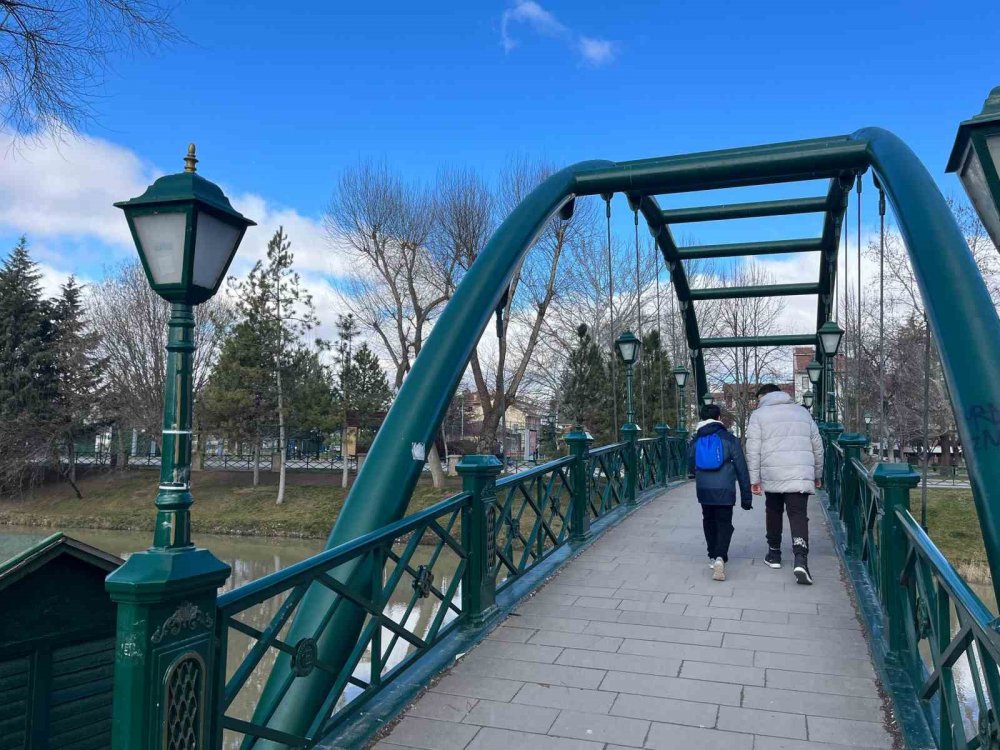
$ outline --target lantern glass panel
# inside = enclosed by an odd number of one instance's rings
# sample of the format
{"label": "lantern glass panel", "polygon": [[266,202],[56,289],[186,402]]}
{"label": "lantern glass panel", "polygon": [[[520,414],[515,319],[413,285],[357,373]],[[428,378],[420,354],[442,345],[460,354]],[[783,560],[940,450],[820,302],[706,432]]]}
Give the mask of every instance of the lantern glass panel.
{"label": "lantern glass panel", "polygon": [[[1000,242],[1000,195],[993,195],[977,150],[970,140],[963,166],[959,172],[959,176],[967,193],[990,236],[996,242]],[[985,137],[986,149],[995,169],[1000,173],[1000,133]]]}
{"label": "lantern glass panel", "polygon": [[195,286],[211,290],[216,288],[234,252],[241,234],[242,228],[227,223],[204,211],[198,211],[198,217],[192,282]]}
{"label": "lantern glass panel", "polygon": [[674,371],[674,375],[678,388],[684,388],[688,376],[688,372],[684,370]]}
{"label": "lantern glass panel", "polygon": [[133,221],[150,274],[155,286],[181,283],[183,272],[187,213],[157,213],[135,216]]}

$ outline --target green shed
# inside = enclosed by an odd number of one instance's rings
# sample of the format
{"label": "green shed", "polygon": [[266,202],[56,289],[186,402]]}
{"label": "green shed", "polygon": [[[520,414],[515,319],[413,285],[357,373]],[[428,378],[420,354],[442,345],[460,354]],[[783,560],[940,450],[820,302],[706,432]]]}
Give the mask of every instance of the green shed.
{"label": "green shed", "polygon": [[0,750],[94,750],[110,748],[112,690],[117,609],[104,589],[105,576],[122,564],[123,560],[57,532],[0,565]]}

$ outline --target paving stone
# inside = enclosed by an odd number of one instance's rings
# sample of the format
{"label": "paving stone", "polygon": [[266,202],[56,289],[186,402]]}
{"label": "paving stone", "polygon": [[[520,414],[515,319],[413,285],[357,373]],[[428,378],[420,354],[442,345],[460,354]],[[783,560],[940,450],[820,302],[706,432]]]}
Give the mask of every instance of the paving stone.
{"label": "paving stone", "polygon": [[739,706],[742,686],[737,685],[687,679],[613,671],[609,671],[600,686],[601,690],[658,697],[673,698],[698,702]]}
{"label": "paving stone", "polygon": [[560,712],[559,716],[549,731],[549,734],[581,740],[604,742],[612,741],[642,747],[650,725],[649,721],[621,717],[564,710]]}
{"label": "paving stone", "polygon": [[688,607],[688,605],[655,601],[649,601],[622,599],[618,607],[619,609],[633,612],[656,612],[676,615],[683,614]]}
{"label": "paving stone", "polygon": [[600,750],[604,746],[598,742],[585,742],[526,732],[484,727],[479,732],[469,746],[467,750]]}
{"label": "paving stone", "polygon": [[554,662],[561,652],[561,648],[557,647],[524,643],[513,643],[498,641],[484,641],[475,649],[476,655],[501,659],[513,659],[525,661],[548,663]]}
{"label": "paving stone", "polygon": [[484,658],[474,659],[476,655],[474,651],[454,668],[454,672],[465,676],[474,675],[526,682],[530,682],[596,689],[605,676],[605,671],[577,667],[510,660]]}
{"label": "paving stone", "polygon": [[622,600],[613,598],[579,597],[573,605],[588,608],[597,608],[614,609],[618,608]]}
{"label": "paving stone", "polygon": [[702,630],[707,630],[711,620],[707,617],[702,617],[654,612],[642,612],[622,611],[617,622],[629,624],[649,625],[661,627],[667,627]]}
{"label": "paving stone", "polygon": [[745,687],[742,706],[747,707],[819,716],[877,722],[881,720],[881,700],[874,698],[867,698],[821,693],[812,693],[801,690],[782,690],[771,688]]}
{"label": "paving stone", "polygon": [[608,636],[601,636],[578,633],[566,633],[555,631],[535,631],[529,643],[549,646],[566,647],[597,651],[616,652],[622,644],[624,639]]}
{"label": "paving stone", "polygon": [[784,737],[795,739],[807,739],[806,717],[798,714],[784,713],[746,708],[738,708],[727,706],[721,706],[717,723],[719,729],[748,732],[755,734]]}
{"label": "paving stone", "polygon": [[497,628],[488,635],[486,639],[515,643],[523,643],[529,640],[536,631],[532,629],[520,628],[505,625]]}
{"label": "paving stone", "polygon": [[869,659],[867,646],[864,642],[848,644],[843,643],[831,644],[825,644],[821,641],[775,637],[755,636],[732,633],[725,633],[722,643],[725,647],[751,650],[756,651],[767,651],[809,656],[836,653],[839,658],[849,658],[865,660]]}
{"label": "paving stone", "polygon": [[831,614],[815,615],[790,614],[788,624],[809,627],[832,629],[841,629],[862,632],[862,627],[854,614],[836,615]]}
{"label": "paving stone", "polygon": [[624,653],[672,658],[684,660],[689,659],[712,663],[729,664],[743,666],[754,666],[754,653],[751,651],[717,647],[711,647],[643,640],[625,639],[618,651]]}
{"label": "paving stone", "polygon": [[546,630],[582,633],[587,624],[587,620],[542,616],[531,614],[522,614],[514,613],[507,622],[516,627],[539,630]]}
{"label": "paving stone", "polygon": [[413,705],[407,711],[407,715],[446,721],[459,722],[472,710],[478,699],[435,692],[427,692]]}
{"label": "paving stone", "polygon": [[792,616],[801,617],[810,617],[810,615],[792,615],[786,612],[766,611],[751,609],[743,609],[742,614],[740,619],[746,621],[782,624],[788,624]]}
{"label": "paving stone", "polygon": [[610,692],[550,685],[530,684],[524,685],[511,702],[560,709],[567,709],[585,712],[608,713],[615,699],[615,694]]}
{"label": "paving stone", "polygon": [[743,667],[731,665],[685,660],[681,666],[680,676],[685,678],[734,683],[744,685],[765,686],[765,670],[753,667]]}
{"label": "paving stone", "polygon": [[632,655],[572,649],[565,649],[555,663],[560,664],[598,669],[611,669],[642,674],[672,676],[677,676],[681,664],[680,660],[657,657]]}
{"label": "paving stone", "polygon": [[569,606],[563,606],[528,603],[519,608],[519,613],[526,615],[596,621],[616,622],[623,612],[615,608],[606,609],[602,608],[584,607],[575,605]]}
{"label": "paving stone", "polygon": [[634,639],[679,643],[695,645],[721,646],[723,634],[715,632],[674,628],[592,621],[587,623],[584,632],[592,634],[617,636]]}
{"label": "paving stone", "polygon": [[553,583],[549,584],[547,588],[553,593],[562,594],[572,596],[587,596],[603,598],[613,598],[618,587],[610,587],[588,586],[560,583],[558,578]]}
{"label": "paving stone", "polygon": [[666,594],[652,591],[632,589],[624,587],[618,589],[614,596],[624,600],[637,601],[664,602]]}
{"label": "paving stone", "polygon": [[545,733],[552,724],[558,714],[558,710],[544,707],[480,700],[476,705],[463,719],[463,723],[540,733]]}
{"label": "paving stone", "polygon": [[683,700],[621,693],[618,696],[609,712],[614,715],[708,728],[714,728],[719,707],[710,703],[701,703]]}
{"label": "paving stone", "polygon": [[711,607],[703,605],[692,605],[687,606],[683,614],[688,617],[700,617],[712,619],[717,618],[738,620],[741,616],[742,610],[734,608],[722,607]]}
{"label": "paving stone", "polygon": [[767,669],[765,687],[792,690],[801,690],[816,693],[825,693],[873,698],[878,696],[878,691],[874,680],[868,678],[837,676],[821,674],[812,674],[796,671],[787,671],[775,669]]}
{"label": "paving stone", "polygon": [[838,743],[852,747],[875,748],[886,748],[891,747],[891,739],[881,723],[856,721],[823,717],[809,716],[808,723],[809,739],[823,742]]}
{"label": "paving stone", "polygon": [[[767,607],[773,611],[789,613],[800,613],[816,615],[818,611],[816,603],[787,599],[779,599],[771,597],[766,597]],[[758,597],[752,597],[741,594],[731,597],[713,596],[709,606],[716,606],[745,609],[752,609],[759,608],[764,600]]]}
{"label": "paving stone", "polygon": [[406,747],[420,748],[422,750],[463,750],[478,732],[478,727],[453,722],[425,719],[417,717],[405,716],[393,730],[388,740],[399,743]]}
{"label": "paving stone", "polygon": [[464,675],[451,671],[432,687],[433,692],[499,701],[508,701],[512,699],[524,683],[516,681],[478,675]]}
{"label": "paving stone", "polygon": [[760,651],[754,653],[754,666],[804,672],[857,677],[865,677],[874,678],[874,669],[869,661],[854,659],[844,659],[833,656],[808,656],[793,654],[767,652]]}
{"label": "paving stone", "polygon": [[774,623],[743,620],[735,621],[722,620],[713,623],[710,629],[728,633],[820,641],[827,643],[864,643],[863,638],[860,633],[854,631],[830,629],[819,631],[814,626],[784,625]]}
{"label": "paving stone", "polygon": [[[755,739],[754,750],[856,750],[847,745],[824,743],[813,741],[807,741],[784,738],[757,736]],[[890,746],[886,746],[885,750]]]}
{"label": "paving stone", "polygon": [[747,734],[653,722],[648,734],[645,747],[654,750],[753,750],[754,736]]}
{"label": "paving stone", "polygon": [[553,605],[571,605],[575,603],[579,597],[575,595],[570,595],[562,594],[551,591],[548,586],[542,589],[531,598],[531,601],[542,602]]}

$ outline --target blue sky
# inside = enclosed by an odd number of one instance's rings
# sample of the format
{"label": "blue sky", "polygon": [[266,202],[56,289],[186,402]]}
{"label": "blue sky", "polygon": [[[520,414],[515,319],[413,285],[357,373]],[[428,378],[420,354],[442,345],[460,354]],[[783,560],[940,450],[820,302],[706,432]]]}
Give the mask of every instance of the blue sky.
{"label": "blue sky", "polygon": [[[221,183],[262,226],[257,241],[240,253],[251,259],[279,220],[289,225],[310,272],[320,281],[337,277],[337,260],[324,245],[317,224],[340,169],[364,157],[384,158],[409,178],[431,181],[441,165],[471,166],[493,176],[512,155],[540,156],[558,165],[589,158],[627,159],[844,133],[872,123],[894,130],[918,153],[947,194],[961,194],[959,183],[942,172],[959,121],[978,112],[989,89],[1000,82],[997,48],[1000,2],[974,0],[960,4],[937,2],[638,2],[614,4],[584,0],[344,3],[340,2],[244,3],[180,0],[174,20],[191,41],[150,56],[117,61],[95,103],[96,120],[81,138],[0,152],[0,243],[5,247],[26,231],[52,280],[71,272],[94,279],[108,263],[131,255],[122,218],[108,203],[134,194],[157,173],[179,169],[186,142],[197,141],[202,174]],[[818,223],[806,217],[764,229],[768,237],[818,233]],[[739,240],[732,222],[699,241]],[[706,195],[668,199],[671,206],[704,202]],[[630,217],[622,217],[621,232],[630,232]],[[773,192],[769,189],[744,196],[752,200]],[[866,219],[875,219],[873,204],[866,203]]]}

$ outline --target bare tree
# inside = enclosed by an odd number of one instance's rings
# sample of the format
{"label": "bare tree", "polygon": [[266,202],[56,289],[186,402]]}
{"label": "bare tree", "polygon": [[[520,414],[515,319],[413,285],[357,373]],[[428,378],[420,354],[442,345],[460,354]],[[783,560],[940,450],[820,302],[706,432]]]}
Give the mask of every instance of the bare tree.
{"label": "bare tree", "polygon": [[90,105],[95,88],[117,54],[151,50],[182,38],[171,22],[172,5],[158,0],[0,0],[0,122],[24,134],[49,126],[77,128],[91,118]]}
{"label": "bare tree", "polygon": [[[169,304],[152,292],[138,259],[108,271],[104,280],[89,287],[86,303],[87,316],[93,329],[100,337],[97,354],[104,363],[106,401],[103,410],[118,424],[119,454],[124,454],[123,429],[145,430],[151,435],[157,434],[161,423],[166,360],[167,326],[170,316]],[[194,356],[193,380],[196,400],[205,387],[227,327],[232,319],[232,309],[224,297],[219,296],[195,308],[195,339],[197,346]]]}
{"label": "bare tree", "polygon": [[[434,224],[434,205],[425,190],[405,184],[383,163],[363,162],[343,173],[324,219],[330,243],[346,247],[357,262],[348,279],[346,299],[361,324],[373,332],[394,365],[394,388],[398,389],[427,336],[432,319],[452,294],[457,260],[429,251],[429,241]],[[444,477],[436,444],[432,443],[427,459],[436,486],[443,485]]]}

